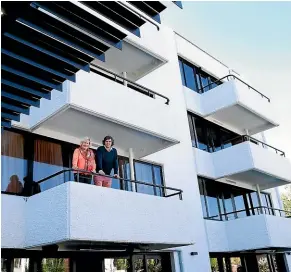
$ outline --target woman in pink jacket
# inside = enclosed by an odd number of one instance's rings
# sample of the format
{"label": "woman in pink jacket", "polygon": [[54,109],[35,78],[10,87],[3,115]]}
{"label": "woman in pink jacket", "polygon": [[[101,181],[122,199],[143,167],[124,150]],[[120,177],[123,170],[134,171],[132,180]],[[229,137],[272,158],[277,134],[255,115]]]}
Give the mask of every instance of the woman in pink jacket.
{"label": "woman in pink jacket", "polygon": [[[90,149],[91,142],[90,138],[86,137],[81,141],[80,146],[81,147],[76,148],[73,155],[73,159],[72,163],[73,169],[83,170],[86,171],[95,173],[96,171],[96,165],[94,152]],[[79,178],[79,182],[90,184],[91,183],[92,175],[91,173],[83,173],[79,172]],[[78,175],[76,171],[75,172],[75,181],[77,181],[78,179],[77,175]]]}

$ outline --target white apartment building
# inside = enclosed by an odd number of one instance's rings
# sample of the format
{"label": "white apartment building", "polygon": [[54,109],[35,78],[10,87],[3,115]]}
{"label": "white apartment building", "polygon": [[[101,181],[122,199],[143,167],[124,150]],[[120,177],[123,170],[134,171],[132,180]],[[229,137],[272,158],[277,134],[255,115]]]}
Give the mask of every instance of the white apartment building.
{"label": "white apartment building", "polygon": [[[2,39],[1,144],[1,261],[2,271],[53,271],[76,272],[82,271],[139,272],[240,272],[291,272],[291,212],[284,211],[277,187],[291,183],[291,165],[284,152],[266,144],[263,132],[279,125],[275,117],[277,107],[264,94],[264,90],[258,90],[232,69],[204,51],[160,22],[160,13],[165,9],[182,7],[180,2],[133,2],[67,2],[8,2],[1,2]],[[113,136],[118,153],[119,179],[113,179],[112,188],[96,186],[92,184],[86,184],[75,181],[72,168],[72,154],[84,137],[89,136],[95,151],[107,134]]]}

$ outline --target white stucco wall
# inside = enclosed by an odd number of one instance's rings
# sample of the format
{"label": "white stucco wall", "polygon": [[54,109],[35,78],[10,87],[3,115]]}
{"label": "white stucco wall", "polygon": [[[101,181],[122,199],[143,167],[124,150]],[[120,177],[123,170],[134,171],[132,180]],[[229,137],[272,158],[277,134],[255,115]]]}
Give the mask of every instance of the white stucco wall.
{"label": "white stucco wall", "polygon": [[[193,147],[196,161],[197,171],[199,175],[215,179],[229,176],[233,174],[247,172],[245,171],[254,170],[266,174],[265,184],[261,179],[262,188],[271,188],[286,183],[286,184],[291,182],[291,165],[289,159],[277,154],[270,149],[268,149],[250,142],[244,142],[213,153],[208,153],[204,151],[195,149]],[[252,184],[256,185],[256,180],[254,179]],[[269,179],[269,175],[273,177],[273,179]],[[247,182],[250,183],[251,179]]]}
{"label": "white stucco wall", "polygon": [[185,212],[188,204],[177,197],[165,198],[138,193],[130,192],[73,182],[68,182],[28,198],[25,202],[23,197],[8,196],[4,195],[2,202],[3,207],[10,205],[13,209],[2,209],[2,247],[15,248],[28,248],[74,240],[102,242],[127,243],[150,244],[162,248],[184,245],[193,244],[195,236],[192,227],[189,223],[189,215]]}
{"label": "white stucco wall", "polygon": [[[195,159],[193,154],[187,115],[185,99],[183,92],[181,79],[177,56],[176,45],[174,39],[174,33],[169,29],[165,28],[168,34],[164,36],[162,42],[164,46],[164,55],[168,62],[161,67],[140,80],[139,83],[144,85],[149,88],[156,88],[162,91],[164,95],[168,96],[171,101],[170,106],[175,113],[175,118],[171,120],[172,128],[177,134],[177,139],[181,142],[177,145],[166,149],[145,158],[147,160],[156,162],[163,165],[166,186],[174,186],[183,190],[183,199],[186,203],[187,208],[185,211],[188,223],[192,226],[194,237],[195,245],[179,248],[182,266],[183,271],[210,271],[210,266],[208,252],[208,247],[202,213],[195,163]],[[196,252],[199,254],[195,256],[189,255],[192,252]]]}
{"label": "white stucco wall", "polygon": [[1,248],[23,248],[25,241],[25,225],[26,221],[25,214],[25,206],[26,202],[24,197],[9,195],[3,195],[2,193],[1,198]]}
{"label": "white stucco wall", "polygon": [[[217,221],[205,220],[208,238],[209,248],[210,252],[226,252],[239,251],[263,248],[275,247],[290,248],[291,244],[291,235],[290,231],[291,227],[291,221],[289,218],[267,215],[257,215],[223,222]],[[280,231],[278,231],[278,226],[280,226]]]}
{"label": "white stucco wall", "polygon": [[[246,134],[245,130],[248,129],[250,135],[278,125],[277,119],[274,113],[273,104],[253,90],[248,88],[248,86],[237,80],[229,80],[218,86],[203,94],[199,94],[192,90],[184,86],[183,87],[187,108],[189,111],[204,117],[213,117],[218,121],[224,123],[228,128],[241,134]],[[227,111],[227,114],[222,112]]]}
{"label": "white stucco wall", "polygon": [[[172,121],[175,117],[175,113],[170,105],[166,105],[166,100],[157,96],[157,99],[151,98],[125,86],[114,82],[93,72],[87,73],[83,71],[79,71],[77,74],[77,82],[70,84],[70,103],[93,113],[115,120],[120,123],[130,124],[130,126],[145,129],[159,135],[164,135],[170,138],[177,138],[177,131],[172,129]],[[154,86],[153,90],[160,93],[163,91],[158,88],[158,86]]]}
{"label": "white stucco wall", "polygon": [[[142,39],[129,35],[128,40],[142,48],[147,48],[152,52],[168,61],[161,67],[139,80],[140,84],[157,91],[169,97],[171,101],[169,106],[160,106],[159,102],[124,89],[123,86],[116,87],[102,78],[99,79],[98,88],[107,88],[108,93],[97,90],[96,99],[86,99],[86,105],[83,100],[84,93],[95,92],[95,84],[91,79],[91,75],[79,72],[80,79],[73,87],[72,96],[54,91],[56,95],[51,101],[44,102],[38,110],[41,118],[49,115],[62,106],[65,102],[70,101],[92,110],[96,110],[117,119],[122,118],[133,125],[138,124],[146,129],[162,131],[180,141],[178,145],[168,148],[143,159],[152,161],[163,165],[165,184],[184,190],[182,209],[174,200],[155,198],[148,196],[117,191],[110,191],[111,197],[108,189],[94,187],[87,191],[87,187],[76,189],[74,183],[71,192],[66,184],[32,197],[26,204],[32,209],[26,213],[29,228],[25,243],[29,245],[61,241],[69,238],[98,240],[99,239],[137,239],[147,241],[153,240],[182,239],[187,238],[194,242],[194,245],[178,248],[174,255],[177,272],[199,271],[210,272],[209,251],[225,251],[230,248],[228,240],[235,239],[236,234],[252,235],[251,229],[244,230],[244,225],[241,221],[225,222],[205,222],[203,218],[197,179],[197,173],[211,178],[215,171],[213,163],[209,163],[211,154],[194,152],[192,147],[187,117],[187,107],[191,107],[192,111],[197,113],[201,112],[202,103],[188,100],[184,95],[177,58],[177,54],[219,78],[228,74],[229,69],[183,39],[175,35],[172,30],[162,26],[160,31],[155,31],[153,26],[147,24],[141,28]],[[11,224],[12,229],[18,232],[16,240],[20,248],[24,243],[24,235],[13,225],[14,221],[8,218],[8,214],[4,212],[4,219],[8,222],[6,231]],[[253,244],[241,239],[230,241],[232,248],[249,247]],[[130,116],[129,111],[121,112],[119,101],[127,101],[132,111],[135,115]],[[116,224],[125,222],[124,217],[130,224],[124,225],[119,233],[114,232],[113,219]],[[266,232],[260,231],[256,247],[266,242]],[[108,100],[118,108],[113,110],[105,104],[100,106],[97,100]],[[54,133],[53,137],[60,138],[65,141],[76,142],[70,135],[58,135]],[[141,233],[145,225],[158,231],[159,235],[149,232]],[[126,210],[128,214],[119,215],[116,210],[119,206]],[[266,219],[260,219],[256,224],[264,229]],[[160,212],[165,211],[164,216],[148,213],[156,209]],[[9,245],[10,234],[4,233],[3,239]],[[20,215],[16,223],[22,225],[25,221]],[[101,217],[95,216],[101,206]],[[93,198],[94,192],[101,196],[97,199]],[[198,252],[197,256],[191,256],[190,252]],[[137,213],[137,209],[144,209],[142,214]],[[143,224],[136,225],[137,217]],[[36,119],[30,124],[36,124],[40,119]],[[24,211],[18,208],[17,215]],[[6,207],[13,205],[7,201]],[[100,232],[96,231],[95,226],[100,228]],[[170,227],[168,233],[163,230]],[[132,101],[139,102],[132,106]],[[103,211],[102,207],[106,207],[107,211]],[[78,85],[82,80],[84,85]],[[80,197],[86,193],[86,198]],[[144,117],[143,110],[148,116]],[[103,227],[108,226],[108,230]]]}

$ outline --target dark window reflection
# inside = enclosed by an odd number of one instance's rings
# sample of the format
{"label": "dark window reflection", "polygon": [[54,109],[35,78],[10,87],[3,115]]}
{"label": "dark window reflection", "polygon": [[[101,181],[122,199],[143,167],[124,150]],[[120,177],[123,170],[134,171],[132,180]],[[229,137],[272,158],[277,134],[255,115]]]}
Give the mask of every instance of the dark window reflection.
{"label": "dark window reflection", "polygon": [[189,112],[188,113],[189,127],[193,146],[199,149],[209,152],[215,152],[225,148],[229,147],[238,143],[238,137],[239,135],[226,129],[219,126],[209,121],[195,115]]}
{"label": "dark window reflection", "polygon": [[186,86],[191,89],[195,91],[197,91],[196,83],[195,78],[194,72],[192,67],[186,64],[184,64],[184,74],[186,82]]}
{"label": "dark window reflection", "polygon": [[223,83],[209,75],[194,65],[181,58],[178,59],[179,63],[180,71],[182,80],[182,84],[187,87],[198,93],[203,93],[208,91]]}
{"label": "dark window reflection", "polygon": [[[227,184],[204,178],[198,177],[198,181],[199,185],[200,195],[204,218],[208,219],[217,220],[230,220],[244,217],[252,215],[258,214],[258,197],[257,193],[250,190],[234,186]],[[268,214],[268,210],[272,210],[271,200],[271,196],[267,193],[261,192],[261,197],[265,200],[263,204],[266,205],[266,212],[264,212]]]}
{"label": "dark window reflection", "polygon": [[183,85],[186,86],[185,76],[183,66],[183,64],[181,60],[179,60],[179,65],[180,71],[182,82]]}

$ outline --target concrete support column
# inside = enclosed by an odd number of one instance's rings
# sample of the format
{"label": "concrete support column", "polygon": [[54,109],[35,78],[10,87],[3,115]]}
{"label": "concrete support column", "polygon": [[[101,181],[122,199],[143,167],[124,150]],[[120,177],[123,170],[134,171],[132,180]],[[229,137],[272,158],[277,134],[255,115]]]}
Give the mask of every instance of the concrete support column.
{"label": "concrete support column", "polygon": [[[134,158],[133,149],[131,148],[129,148],[129,157],[130,173],[130,178],[131,180],[135,180],[135,176],[134,163]],[[134,183],[132,183],[132,190],[136,192],[137,191],[136,184]]]}
{"label": "concrete support column", "polygon": [[287,272],[291,272],[291,251],[289,252],[288,252],[284,254],[285,256],[284,255],[286,270]]}
{"label": "concrete support column", "polygon": [[[259,185],[258,184],[256,185],[258,200],[259,206],[262,207],[261,193]],[[260,208],[261,213],[263,213],[263,208]]]}
{"label": "concrete support column", "polygon": [[[127,72],[122,72],[124,78],[127,78]],[[123,82],[124,86],[127,86],[127,81],[123,80],[125,81]]]}

